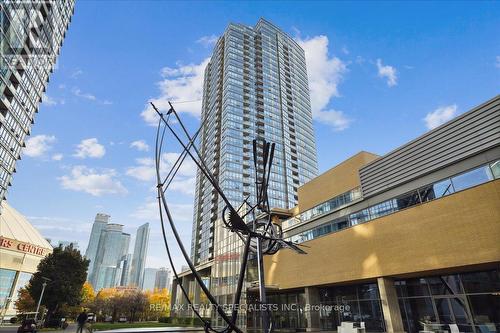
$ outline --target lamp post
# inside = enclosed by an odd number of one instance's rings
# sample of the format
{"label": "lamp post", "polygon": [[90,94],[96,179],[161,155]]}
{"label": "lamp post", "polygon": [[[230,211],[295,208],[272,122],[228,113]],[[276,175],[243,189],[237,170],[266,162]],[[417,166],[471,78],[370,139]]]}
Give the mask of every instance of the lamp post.
{"label": "lamp post", "polygon": [[48,283],[47,281],[51,281],[50,279],[43,277],[41,278],[45,280],[42,284],[42,289],[39,300],[37,306],[35,316],[35,323],[36,323],[40,307],[42,299],[43,299],[44,292],[46,287]]}

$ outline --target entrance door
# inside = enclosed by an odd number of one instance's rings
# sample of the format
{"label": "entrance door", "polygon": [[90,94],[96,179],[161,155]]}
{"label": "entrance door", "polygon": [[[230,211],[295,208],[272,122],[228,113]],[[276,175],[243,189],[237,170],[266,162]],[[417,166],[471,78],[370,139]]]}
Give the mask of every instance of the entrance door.
{"label": "entrance door", "polygon": [[[474,326],[472,323],[472,317],[469,311],[466,299],[461,297],[449,296],[443,297],[434,297],[434,302],[436,309],[438,319],[440,324],[448,325],[449,324],[457,324],[460,332],[475,332]],[[445,326],[441,329],[448,329],[450,328]]]}

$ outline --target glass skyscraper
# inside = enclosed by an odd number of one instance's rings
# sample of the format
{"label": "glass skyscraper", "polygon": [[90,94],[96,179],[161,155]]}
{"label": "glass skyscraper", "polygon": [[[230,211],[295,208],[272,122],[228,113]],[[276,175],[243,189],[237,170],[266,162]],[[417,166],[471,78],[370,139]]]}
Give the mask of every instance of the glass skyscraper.
{"label": "glass skyscraper", "polygon": [[24,145],[26,136],[30,134],[31,128],[50,75],[53,69],[74,10],[74,0],[56,1],[43,1],[39,0],[23,1],[1,0],[0,5],[0,202],[5,198],[7,189],[11,182],[12,174],[15,170],[15,163],[20,157],[21,149]]}
{"label": "glass skyscraper", "polygon": [[96,260],[93,269],[92,279],[90,281],[94,288],[97,291],[103,288],[108,288],[118,286],[122,279],[122,271],[123,269],[122,262],[127,255],[130,239],[130,234],[123,232],[123,225],[119,224],[109,223],[101,233],[98,247]]}
{"label": "glass skyscraper", "polygon": [[136,235],[135,243],[130,272],[129,284],[135,286],[142,288],[144,276],[144,272],[146,259],[149,240],[149,223],[145,223],[138,228]]}
{"label": "glass skyscraper", "polygon": [[99,213],[97,213],[93,224],[89,241],[85,254],[86,259],[90,260],[88,271],[88,280],[92,282],[93,278],[94,266],[96,261],[99,243],[102,231],[105,229],[110,219],[110,215]]}
{"label": "glass skyscraper", "polygon": [[[199,147],[205,163],[218,180],[219,185],[236,208],[248,197],[250,202],[255,202],[255,174],[253,162],[253,138],[261,145],[264,140],[277,144],[270,176],[269,193],[270,207],[289,209],[297,205],[297,188],[318,175],[315,141],[304,50],[292,38],[268,21],[261,18],[255,27],[231,23],[216,44],[210,61],[205,70],[201,120],[203,124],[200,134]],[[221,218],[224,203],[204,176],[198,171],[196,183],[191,251],[191,256],[203,276],[210,284],[211,290],[221,304],[231,304],[235,289],[241,260],[242,241],[222,225]],[[184,285],[196,290],[193,282],[182,281]],[[200,292],[194,291],[195,303],[201,300]],[[244,314],[239,324],[244,326]]]}
{"label": "glass skyscraper", "polygon": [[[231,23],[215,45],[212,57],[205,70],[202,115],[203,126],[200,135],[200,151],[207,166],[217,178],[221,188],[237,207],[248,195],[251,202],[255,202],[254,189],[255,184],[252,151],[252,139],[263,139],[276,143],[276,148],[270,181],[270,207],[291,208],[297,204],[297,187],[318,175],[317,160],[304,50],[290,37],[270,22],[261,18],[255,27]],[[214,259],[214,237],[217,232],[216,224],[225,205],[202,174],[198,171],[194,207],[191,255],[196,265]]]}

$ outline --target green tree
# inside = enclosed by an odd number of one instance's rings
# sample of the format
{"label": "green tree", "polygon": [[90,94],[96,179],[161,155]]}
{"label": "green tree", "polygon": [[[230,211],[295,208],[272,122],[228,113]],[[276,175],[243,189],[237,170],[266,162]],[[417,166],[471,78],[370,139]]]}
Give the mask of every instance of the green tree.
{"label": "green tree", "polygon": [[42,301],[42,304],[47,308],[48,312],[46,319],[47,324],[52,316],[57,313],[65,305],[72,306],[80,304],[82,296],[82,288],[86,280],[89,261],[83,257],[79,251],[70,246],[64,248],[59,246],[50,254],[41,260],[37,268],[37,272],[31,278],[28,288],[29,293],[33,299],[37,301],[40,297],[42,289],[42,285],[46,280],[43,278],[50,279],[46,286]]}

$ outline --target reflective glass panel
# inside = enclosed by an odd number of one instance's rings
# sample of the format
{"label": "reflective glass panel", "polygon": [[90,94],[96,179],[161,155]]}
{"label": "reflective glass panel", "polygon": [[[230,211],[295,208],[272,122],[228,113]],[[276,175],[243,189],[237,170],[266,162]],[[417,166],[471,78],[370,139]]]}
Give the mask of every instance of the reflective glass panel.
{"label": "reflective glass panel", "polygon": [[459,191],[481,184],[493,179],[493,177],[489,168],[490,167],[481,167],[476,169],[475,169],[457,176],[453,177],[452,180],[454,187],[455,191]]}

